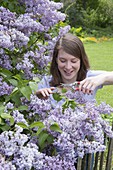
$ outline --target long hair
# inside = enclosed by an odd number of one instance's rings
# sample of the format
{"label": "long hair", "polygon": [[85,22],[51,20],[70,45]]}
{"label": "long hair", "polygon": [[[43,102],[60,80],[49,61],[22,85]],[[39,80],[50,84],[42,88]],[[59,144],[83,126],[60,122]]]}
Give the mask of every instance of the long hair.
{"label": "long hair", "polygon": [[62,78],[58,68],[57,59],[58,53],[60,49],[62,49],[67,53],[80,59],[80,68],[77,75],[77,81],[80,81],[87,77],[86,76],[87,72],[90,67],[88,58],[85,51],[84,46],[82,42],[78,37],[73,35],[69,33],[66,34],[57,41],[53,51],[53,56],[50,69],[50,72],[52,76],[52,79],[50,83],[51,86],[56,86],[60,85],[61,82],[62,84]]}

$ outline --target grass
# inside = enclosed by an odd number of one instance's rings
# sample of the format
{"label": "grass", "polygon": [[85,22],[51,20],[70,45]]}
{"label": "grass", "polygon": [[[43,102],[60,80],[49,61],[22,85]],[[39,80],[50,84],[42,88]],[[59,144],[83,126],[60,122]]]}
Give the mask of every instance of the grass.
{"label": "grass", "polygon": [[[99,43],[91,42],[84,42],[86,52],[89,58],[90,64],[92,70],[100,70],[113,71],[113,41],[105,41],[101,42],[97,42]],[[112,106],[113,106],[113,85],[108,85],[110,86],[105,86],[100,90],[98,90],[96,97],[97,102],[99,103],[103,101]]]}

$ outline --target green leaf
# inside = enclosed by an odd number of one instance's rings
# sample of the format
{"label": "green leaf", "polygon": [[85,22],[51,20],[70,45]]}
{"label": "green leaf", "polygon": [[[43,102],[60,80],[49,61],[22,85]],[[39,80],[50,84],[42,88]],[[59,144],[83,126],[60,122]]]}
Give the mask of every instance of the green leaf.
{"label": "green leaf", "polygon": [[30,128],[39,127],[44,128],[46,126],[42,123],[44,122],[36,122],[32,123],[29,127]]}
{"label": "green leaf", "polygon": [[62,91],[62,93],[66,93],[67,91],[67,89],[63,88]]}
{"label": "green leaf", "polygon": [[12,117],[10,114],[6,113],[2,113],[1,116],[1,118],[6,119],[11,119]]}
{"label": "green leaf", "polygon": [[8,96],[9,95],[5,96],[5,101],[6,103],[10,101],[10,95]]}
{"label": "green leaf", "polygon": [[24,129],[29,129],[27,125],[22,122],[18,122],[17,125],[18,125]]}
{"label": "green leaf", "polygon": [[19,74],[15,74],[17,75],[13,76],[14,78],[20,81],[22,80],[20,75]]}
{"label": "green leaf", "polygon": [[18,91],[18,87],[15,87],[12,92],[11,94],[12,94]]}
{"label": "green leaf", "polygon": [[53,143],[54,137],[51,135],[49,135],[47,139],[48,144],[49,144]]}
{"label": "green leaf", "polygon": [[30,87],[28,86],[24,87],[21,87],[20,90],[23,95],[30,101],[30,97],[32,92]]}
{"label": "green leaf", "polygon": [[6,124],[4,125],[0,125],[0,129],[3,131],[8,131],[10,128],[10,126]]}
{"label": "green leaf", "polygon": [[0,105],[0,116],[3,112],[4,114],[5,107],[2,105]]}
{"label": "green leaf", "polygon": [[2,113],[1,116],[2,119],[9,119],[11,127],[14,123],[14,118],[8,113]]}
{"label": "green leaf", "polygon": [[21,98],[20,100],[21,94],[18,89],[19,88],[15,88],[15,90],[11,93],[10,98],[11,100],[15,102],[16,105],[20,105],[21,103]]}
{"label": "green leaf", "polygon": [[51,125],[50,128],[52,130],[56,132],[60,132],[61,134],[62,131],[57,123],[55,123]]}
{"label": "green leaf", "polygon": [[13,79],[8,79],[9,82],[14,86],[18,86],[18,84],[17,80]]}
{"label": "green leaf", "polygon": [[69,101],[69,105],[72,109],[76,109],[75,108],[77,105],[75,101]]}
{"label": "green leaf", "polygon": [[61,94],[55,93],[53,93],[53,98],[57,101],[59,101],[63,98],[59,95]]}
{"label": "green leaf", "polygon": [[45,145],[44,144],[47,139],[49,135],[48,132],[44,131],[43,130],[40,134],[38,141],[39,145],[41,148],[41,149],[44,148]]}
{"label": "green leaf", "polygon": [[40,135],[41,131],[42,133],[43,128],[41,127],[39,127],[36,133],[36,136]]}
{"label": "green leaf", "polygon": [[14,118],[12,117],[8,120],[10,120],[10,124],[11,126],[14,125]]}
{"label": "green leaf", "polygon": [[65,109],[68,107],[69,103],[69,101],[67,99],[63,104],[62,106],[64,110]]}
{"label": "green leaf", "polygon": [[22,105],[23,106],[19,106],[18,109],[19,111],[28,110],[28,106]]}
{"label": "green leaf", "polygon": [[33,77],[33,80],[38,83],[40,80],[38,77]]}
{"label": "green leaf", "polygon": [[29,82],[29,85],[32,91],[35,92],[36,92],[38,88],[38,84],[35,82]]}
{"label": "green leaf", "polygon": [[2,125],[7,124],[3,121],[5,120],[0,117],[0,125]]}
{"label": "green leaf", "polygon": [[1,68],[3,69],[0,69],[0,74],[4,77],[11,77],[12,75],[12,74],[9,70],[5,69]]}

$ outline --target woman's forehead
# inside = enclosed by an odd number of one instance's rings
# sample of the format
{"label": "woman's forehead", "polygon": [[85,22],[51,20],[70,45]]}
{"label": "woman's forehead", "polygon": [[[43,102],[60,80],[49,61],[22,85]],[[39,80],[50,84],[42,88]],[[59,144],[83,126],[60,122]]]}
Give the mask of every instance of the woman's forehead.
{"label": "woman's forehead", "polygon": [[71,59],[78,59],[78,57],[76,57],[73,55],[66,52],[62,49],[60,49],[58,53],[58,58],[62,58]]}

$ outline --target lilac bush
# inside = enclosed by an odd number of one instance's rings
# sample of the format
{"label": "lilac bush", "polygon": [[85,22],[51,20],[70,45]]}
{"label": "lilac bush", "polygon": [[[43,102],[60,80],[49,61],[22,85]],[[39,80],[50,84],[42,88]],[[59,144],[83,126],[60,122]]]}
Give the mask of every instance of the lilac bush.
{"label": "lilac bush", "polygon": [[[37,66],[38,70],[43,69],[45,68],[45,67],[51,59],[49,52],[51,50],[52,50],[56,39],[57,39],[58,34],[58,30],[56,36],[56,37],[52,34],[52,30],[56,24],[60,21],[64,21],[65,19],[65,14],[62,13],[58,11],[62,6],[62,4],[61,3],[57,3],[47,0],[49,1],[30,1],[24,0],[26,1],[19,1],[22,3],[20,4],[25,3],[26,9],[24,14],[17,15],[16,13],[12,12],[11,12],[7,9],[3,7],[0,7],[0,19],[1,17],[0,24],[0,49],[2,49],[2,56],[0,64],[1,67],[11,70],[13,73],[14,69],[14,66],[18,71],[23,71],[25,75],[28,79],[32,78],[38,74],[36,68]],[[6,63],[10,66],[4,65],[4,57],[7,57],[8,63]],[[64,32],[69,30],[69,27],[65,27],[67,28],[64,28]]]}
{"label": "lilac bush", "polygon": [[[62,23],[65,19],[66,16],[60,10],[64,4],[48,0],[18,0],[18,4],[24,8],[24,12],[20,13],[13,12],[2,6],[0,8],[0,81],[0,169],[3,170],[56,170],[76,170],[75,165],[78,157],[84,158],[82,157],[88,153],[100,152],[105,150],[104,139],[104,132],[109,137],[113,138],[113,132],[109,124],[110,123],[103,119],[102,115],[110,115],[113,111],[111,107],[105,103],[98,104],[94,101],[89,102],[82,99],[81,93],[77,92],[74,94],[70,92],[66,92],[64,96],[60,96],[63,100],[62,106],[58,106],[60,101],[55,100],[57,105],[53,106],[50,99],[46,100],[41,100],[36,97],[35,92],[37,88],[37,83],[44,74],[48,74],[48,69],[54,45],[58,38],[70,30],[70,26],[68,25],[61,27]],[[57,98],[60,95],[56,91]]]}
{"label": "lilac bush", "polygon": [[[104,104],[96,105],[97,103],[93,101],[91,102],[85,101],[85,104],[80,104],[80,95],[76,93],[76,107],[67,107],[64,105],[60,106],[58,101],[56,107],[53,107],[49,99],[43,101],[39,99],[34,95],[31,95],[31,100],[29,101],[24,100],[23,103],[28,105],[27,114],[22,115],[21,112],[17,111],[12,103],[8,103],[5,107],[5,112],[11,111],[11,114],[14,119],[15,125],[13,126],[14,130],[3,131],[0,135],[0,151],[2,162],[1,160],[0,166],[16,169],[22,170],[23,169],[27,169],[31,170],[33,168],[39,170],[53,169],[54,170],[61,169],[59,170],[67,169],[72,170],[76,170],[74,165],[78,157],[84,158],[82,157],[88,153],[102,152],[107,148],[104,144],[104,132],[109,137],[113,138],[113,132],[109,123],[102,118],[101,113],[108,114],[109,112],[113,112],[113,108],[106,104],[106,113],[105,112],[102,106]],[[69,99],[69,92],[68,95],[68,101],[73,104],[72,93]]]}

